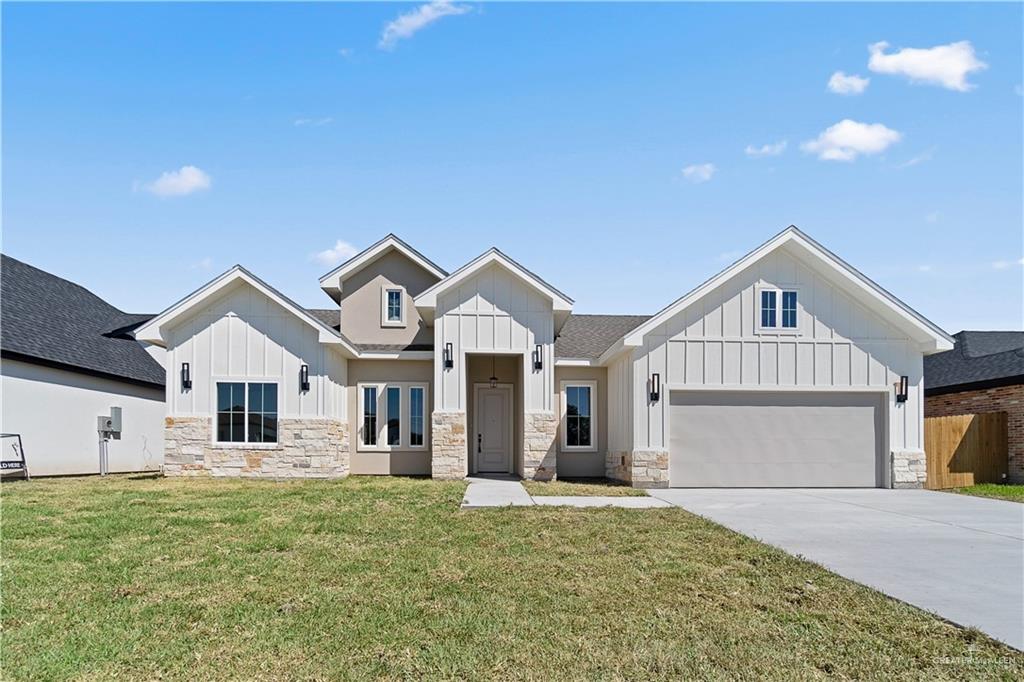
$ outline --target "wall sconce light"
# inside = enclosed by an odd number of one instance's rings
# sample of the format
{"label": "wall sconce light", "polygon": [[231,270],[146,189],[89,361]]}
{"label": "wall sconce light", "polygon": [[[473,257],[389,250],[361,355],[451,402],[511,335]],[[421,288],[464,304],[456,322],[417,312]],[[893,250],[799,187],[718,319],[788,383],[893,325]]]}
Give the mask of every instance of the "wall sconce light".
{"label": "wall sconce light", "polygon": [[660,375],[657,373],[653,373],[651,378],[650,387],[650,400],[652,403],[660,401]]}
{"label": "wall sconce light", "polygon": [[446,343],[445,346],[443,356],[443,365],[445,369],[451,369],[453,366],[453,350],[452,343]]}
{"label": "wall sconce light", "polygon": [[190,364],[186,362],[182,363],[181,374],[181,384],[183,390],[191,390],[192,386],[192,381],[190,375]]}
{"label": "wall sconce light", "polygon": [[534,370],[541,370],[543,366],[542,357],[542,346],[538,344],[535,349],[533,355],[533,366]]}
{"label": "wall sconce light", "polygon": [[908,375],[902,375],[896,385],[896,402],[901,403],[906,402],[908,398]]}
{"label": "wall sconce light", "polygon": [[304,364],[300,366],[300,387],[301,391],[306,392],[310,389],[308,365]]}

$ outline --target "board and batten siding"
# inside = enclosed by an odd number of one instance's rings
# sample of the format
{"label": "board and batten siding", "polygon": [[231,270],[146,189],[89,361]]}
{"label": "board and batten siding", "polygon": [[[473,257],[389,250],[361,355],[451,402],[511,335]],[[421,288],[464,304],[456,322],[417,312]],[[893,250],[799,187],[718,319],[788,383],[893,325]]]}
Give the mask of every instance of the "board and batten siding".
{"label": "board and batten siding", "polygon": [[[215,412],[215,383],[219,380],[271,380],[279,382],[279,416],[286,418],[326,417],[344,420],[347,414],[345,392],[347,360],[332,349],[318,341],[318,331],[254,288],[240,283],[168,330],[167,368],[167,403],[170,416],[206,416]],[[190,362],[193,389],[182,392],[180,368],[183,362]],[[299,374],[301,364],[308,364],[310,388],[305,392],[300,391]]]}
{"label": "board and batten siding", "polygon": [[610,453],[630,452],[633,448],[633,418],[632,381],[633,363],[628,354],[623,354],[608,365],[607,372],[608,398],[607,431],[608,442],[606,450]]}
{"label": "board and batten siding", "polygon": [[[466,353],[518,354],[522,356],[524,384],[524,411],[554,411],[553,352],[553,317],[551,301],[499,265],[491,265],[438,298],[435,323],[435,407],[447,411],[465,411],[467,402],[466,371]],[[532,353],[537,343],[543,346],[543,370],[533,370]],[[452,343],[454,366],[451,370],[443,368],[443,353],[446,343]]]}
{"label": "board and batten siding", "polygon": [[[634,428],[636,449],[667,449],[669,390],[673,389],[868,390],[889,391],[889,449],[920,450],[923,446],[923,355],[913,341],[792,254],[779,249],[760,260],[647,334],[642,347],[633,350]],[[767,333],[758,331],[759,293],[761,287],[798,290],[798,333]],[[909,399],[902,405],[895,404],[893,386],[903,374],[909,377]],[[660,373],[663,386],[661,401],[650,404],[648,383],[653,373]]]}

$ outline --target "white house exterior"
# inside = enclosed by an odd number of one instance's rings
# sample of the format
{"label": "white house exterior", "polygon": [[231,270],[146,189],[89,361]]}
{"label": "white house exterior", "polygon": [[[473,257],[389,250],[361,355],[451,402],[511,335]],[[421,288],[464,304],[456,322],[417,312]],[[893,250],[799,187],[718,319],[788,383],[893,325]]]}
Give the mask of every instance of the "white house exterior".
{"label": "white house exterior", "polygon": [[792,226],[654,316],[574,316],[572,299],[497,249],[490,250],[450,274],[392,234],[324,276],[319,283],[336,304],[332,309],[304,310],[238,265],[136,329],[136,339],[167,348],[167,475],[340,476],[351,474],[420,474],[452,479],[478,473],[510,473],[531,479],[605,475],[641,487],[688,486],[920,486],[924,481],[922,357],[953,347],[948,335]]}

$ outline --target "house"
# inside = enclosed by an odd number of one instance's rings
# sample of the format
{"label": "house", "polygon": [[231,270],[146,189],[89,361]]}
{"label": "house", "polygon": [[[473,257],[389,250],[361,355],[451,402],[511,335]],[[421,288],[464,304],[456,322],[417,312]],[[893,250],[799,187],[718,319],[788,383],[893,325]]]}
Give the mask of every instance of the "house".
{"label": "house", "polygon": [[919,486],[924,482],[922,366],[924,356],[954,346],[947,334],[796,228],[791,226],[653,316],[575,315],[569,295],[495,248],[450,272],[391,234],[322,277],[319,284],[335,305],[323,310],[304,310],[240,265],[236,266],[139,327],[136,338],[167,348],[167,422],[165,474],[176,475],[333,477],[351,474],[421,474],[450,479],[478,473],[505,473],[532,479],[605,475],[639,487],[690,486]]}
{"label": "house", "polygon": [[929,356],[925,360],[925,416],[929,417],[1007,411],[1008,469],[1010,483],[1024,483],[1024,331],[962,331],[955,335],[955,347],[951,350]]}
{"label": "house", "polygon": [[[131,330],[153,315],[125,314],[83,287],[3,254],[0,265],[0,428],[5,433],[20,434],[31,476],[99,473],[99,439],[97,417],[111,414],[111,407],[121,408],[122,428],[120,439],[109,442],[109,472],[158,470],[163,463],[165,375],[162,347],[142,345],[131,337]],[[3,460],[11,460],[13,440],[3,440]]]}

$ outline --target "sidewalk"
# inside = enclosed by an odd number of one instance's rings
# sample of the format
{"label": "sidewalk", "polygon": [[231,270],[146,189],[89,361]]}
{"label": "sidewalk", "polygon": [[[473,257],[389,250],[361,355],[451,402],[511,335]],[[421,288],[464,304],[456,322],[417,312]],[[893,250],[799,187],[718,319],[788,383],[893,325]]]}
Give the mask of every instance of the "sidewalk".
{"label": "sidewalk", "polygon": [[663,500],[649,496],[639,497],[593,496],[543,496],[531,497],[516,477],[496,475],[498,476],[473,476],[466,479],[469,483],[461,505],[463,509],[516,506],[563,506],[583,508],[595,507],[642,508],[665,508],[674,506]]}

